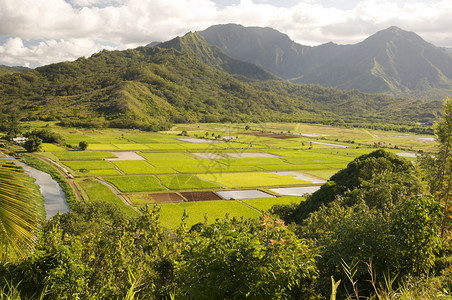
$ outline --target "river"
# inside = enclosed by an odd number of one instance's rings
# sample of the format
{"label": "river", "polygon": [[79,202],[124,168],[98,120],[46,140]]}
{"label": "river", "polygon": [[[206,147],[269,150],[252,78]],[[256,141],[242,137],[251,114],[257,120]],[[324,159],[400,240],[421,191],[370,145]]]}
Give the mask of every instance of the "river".
{"label": "river", "polygon": [[44,198],[44,203],[46,214],[46,218],[47,220],[58,213],[65,213],[70,210],[69,206],[67,202],[63,191],[59,185],[49,174],[36,169],[17,161],[13,161],[17,164],[23,167],[25,172],[30,176],[36,179],[35,183],[40,186],[40,191]]}

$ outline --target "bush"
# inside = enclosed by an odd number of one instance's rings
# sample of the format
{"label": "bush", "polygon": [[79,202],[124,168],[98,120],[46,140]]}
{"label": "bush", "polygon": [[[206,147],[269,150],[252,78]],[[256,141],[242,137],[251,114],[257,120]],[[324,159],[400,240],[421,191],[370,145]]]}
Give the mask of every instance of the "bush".
{"label": "bush", "polygon": [[42,139],[33,135],[30,135],[23,145],[24,148],[29,152],[35,152],[40,151],[42,142]]}
{"label": "bush", "polygon": [[383,282],[384,276],[402,279],[410,275],[416,275],[425,274],[433,266],[436,254],[440,247],[439,228],[441,218],[440,205],[430,196],[421,195],[406,199],[398,205],[389,213],[383,214],[371,209],[363,202],[345,210],[338,205],[332,205],[313,214],[305,221],[304,232],[309,232],[317,235],[317,241],[322,250],[318,262],[318,268],[322,271],[320,283],[321,289],[328,287],[331,275],[336,280],[341,279],[345,287],[348,281],[342,266],[356,266],[354,279],[360,282],[362,290],[373,291],[368,281],[369,275],[368,265],[372,266],[373,271],[377,276],[377,280]]}
{"label": "bush", "polygon": [[88,146],[88,142],[84,141],[80,141],[78,146],[79,150],[83,151],[86,150]]}
{"label": "bush", "polygon": [[317,273],[314,259],[316,252],[303,240],[299,239],[279,221],[275,221],[265,215],[259,220],[238,221],[230,220],[218,221],[211,226],[200,225],[187,237],[185,247],[178,263],[176,271],[181,283],[179,294],[182,298],[201,299],[242,299],[246,297],[253,299],[263,298],[284,299],[290,298],[297,299],[301,297],[308,298],[311,291],[312,282],[315,278]]}
{"label": "bush", "polygon": [[36,129],[31,132],[28,133],[24,136],[35,136],[40,138],[45,143],[56,143],[61,144],[64,140],[63,136],[55,132],[54,132],[47,128],[43,129]]}

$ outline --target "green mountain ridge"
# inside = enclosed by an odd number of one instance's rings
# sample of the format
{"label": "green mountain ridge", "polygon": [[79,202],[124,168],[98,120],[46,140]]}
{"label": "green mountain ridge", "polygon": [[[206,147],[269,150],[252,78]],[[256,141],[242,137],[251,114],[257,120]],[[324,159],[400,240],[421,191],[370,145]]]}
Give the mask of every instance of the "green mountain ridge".
{"label": "green mountain ridge", "polygon": [[25,67],[17,66],[9,67],[11,66],[0,65],[0,76],[13,73],[17,73],[26,71],[31,69]]}
{"label": "green mountain ridge", "polygon": [[220,48],[228,55],[235,58],[253,63],[278,76],[299,83],[313,83],[345,90],[354,89],[369,93],[385,93],[397,96],[405,96],[437,100],[442,99],[449,94],[452,87],[452,57],[451,52],[428,43],[413,32],[408,32],[396,27],[391,27],[376,33],[360,43],[352,45],[340,45],[329,43],[314,47],[303,46],[292,41],[288,36],[273,29],[256,27],[246,27],[234,24],[214,25],[199,33],[207,42]]}
{"label": "green mountain ridge", "polygon": [[[143,47],[121,51],[103,51],[86,58],[80,58],[75,61],[48,65],[18,74],[0,76],[0,119],[7,119],[15,115],[23,119],[59,120],[62,125],[97,127],[107,126],[156,130],[167,129],[172,123],[201,122],[266,122],[270,121],[287,122],[310,122],[332,124],[383,122],[401,124],[432,123],[441,107],[439,102],[433,104],[401,98],[364,94],[357,91],[345,91],[313,85],[298,85],[278,79],[260,80],[246,78],[242,75],[234,76],[221,70],[231,62],[221,50],[205,45],[199,35],[194,34],[175,41],[182,51],[171,48]],[[258,67],[243,63],[242,70],[251,70],[252,75],[263,74]],[[217,67],[210,66],[202,61],[208,62]],[[236,59],[233,63],[240,64]]]}
{"label": "green mountain ridge", "polygon": [[172,48],[184,52],[189,53],[198,59],[209,65],[233,75],[240,75],[252,79],[263,80],[276,79],[275,76],[254,64],[234,59],[228,56],[220,49],[207,43],[203,37],[197,33],[191,33],[191,32],[182,37],[178,37],[166,42],[158,44],[158,47],[163,48]]}

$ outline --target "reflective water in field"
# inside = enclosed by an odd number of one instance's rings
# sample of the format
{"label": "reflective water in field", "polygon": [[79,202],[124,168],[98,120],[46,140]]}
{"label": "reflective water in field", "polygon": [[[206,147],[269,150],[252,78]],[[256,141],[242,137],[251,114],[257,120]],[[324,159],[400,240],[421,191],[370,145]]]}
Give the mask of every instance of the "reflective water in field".
{"label": "reflective water in field", "polygon": [[47,220],[58,213],[67,213],[70,209],[65,197],[64,193],[58,183],[54,180],[53,180],[49,174],[38,170],[27,165],[23,163],[15,161],[15,163],[23,167],[25,172],[30,176],[36,179],[35,183],[40,186],[40,191],[44,198],[44,204],[46,212],[46,218]]}

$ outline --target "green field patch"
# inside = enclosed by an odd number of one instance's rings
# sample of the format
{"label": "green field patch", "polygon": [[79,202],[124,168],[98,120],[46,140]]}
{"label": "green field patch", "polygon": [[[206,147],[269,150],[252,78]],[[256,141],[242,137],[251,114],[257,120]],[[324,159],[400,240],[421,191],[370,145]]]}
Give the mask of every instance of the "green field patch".
{"label": "green field patch", "polygon": [[367,154],[375,150],[376,149],[364,148],[358,148],[360,149],[352,148],[348,148],[346,149],[322,149],[316,150],[316,152],[324,154],[337,155],[355,158],[362,155]]}
{"label": "green field patch", "polygon": [[82,161],[87,160],[98,160],[106,158],[113,158],[117,157],[115,156],[109,152],[103,151],[67,151],[63,152],[55,152],[54,154],[61,160],[65,160],[69,161],[80,160]]}
{"label": "green field patch", "polygon": [[269,153],[280,156],[284,158],[300,158],[313,159],[316,157],[324,155],[329,152],[331,151],[329,150],[325,150],[325,153],[321,153],[320,150],[315,152],[314,151],[306,150],[298,150],[280,149],[274,150],[276,149],[272,149],[267,151],[269,152]]}
{"label": "green field patch", "polygon": [[170,144],[173,143],[179,143],[181,142],[177,139],[181,137],[180,136],[161,133],[155,133],[152,135],[153,141],[160,143]]}
{"label": "green field patch", "polygon": [[279,158],[227,158],[223,159],[219,159],[215,160],[225,165],[232,165],[239,166],[250,165],[254,166],[267,165],[282,165],[287,164],[285,161]]}
{"label": "green field patch", "polygon": [[310,174],[324,179],[329,180],[331,176],[335,174],[342,169],[326,169],[324,170],[307,170],[304,172],[308,175]]}
{"label": "green field patch", "polygon": [[112,144],[88,144],[87,150],[103,151],[101,150],[107,151],[111,150],[113,151],[118,150],[118,148]]}
{"label": "green field patch", "polygon": [[170,150],[185,149],[187,148],[183,145],[175,143],[157,143],[153,144],[146,144],[147,147],[152,149],[159,150]]}
{"label": "green field patch", "polygon": [[97,139],[98,138],[93,138],[83,134],[64,134],[64,141],[69,144],[77,144],[77,146],[80,141],[85,141],[89,143],[89,144],[98,143],[99,143]]}
{"label": "green field patch", "polygon": [[176,174],[172,175],[158,175],[158,177],[161,181],[163,185],[170,189],[175,190],[198,189],[211,189],[209,188],[218,189],[222,187],[214,182],[210,182],[197,177],[192,175],[180,174]]}
{"label": "green field patch", "polygon": [[348,163],[337,163],[335,164],[329,164],[327,165],[329,169],[343,169],[347,167]]}
{"label": "green field patch", "polygon": [[154,135],[144,134],[125,134],[124,136],[124,140],[125,139],[132,142],[141,144],[152,143],[158,143],[158,141],[156,140]]}
{"label": "green field patch", "polygon": [[302,170],[306,169],[306,166],[302,165],[283,164],[279,165],[261,165],[258,167],[262,170],[267,171],[291,171]]}
{"label": "green field patch", "polygon": [[48,143],[42,143],[41,146],[41,150],[45,152],[50,152],[63,151],[67,151],[66,149],[60,146],[54,144]]}
{"label": "green field patch", "polygon": [[92,202],[104,202],[113,203],[117,205],[124,213],[130,216],[137,216],[137,212],[130,206],[124,204],[120,198],[116,195],[105,185],[93,179],[86,179],[77,182],[81,186]]}
{"label": "green field patch", "polygon": [[99,142],[97,143],[106,144],[126,144],[130,142],[124,139],[118,134],[110,134],[112,135],[105,134],[101,134],[99,135],[92,135],[92,138],[94,138]]}
{"label": "green field patch", "polygon": [[205,221],[206,216],[208,225],[212,223],[217,219],[221,219],[225,218],[226,214],[231,218],[254,218],[258,217],[262,214],[236,201],[218,200],[216,201],[189,202],[177,203],[169,203],[161,205],[160,216],[160,222],[162,226],[171,229],[177,229],[180,225],[182,216],[184,212],[189,216],[184,221],[189,228],[195,224]]}
{"label": "green field patch", "polygon": [[304,197],[294,196],[282,196],[284,197],[268,198],[248,199],[240,200],[247,204],[251,206],[264,212],[268,211],[270,209],[275,205],[288,205],[293,203],[298,204],[302,201],[306,200],[305,199]]}
{"label": "green field patch", "polygon": [[41,152],[37,153],[38,156],[42,156],[45,157],[50,158],[50,159],[55,161],[58,160],[58,157],[53,154],[54,153],[48,152]]}
{"label": "green field patch", "polygon": [[[209,160],[200,160],[187,157],[188,158],[180,159],[176,159],[170,160],[172,159],[162,160],[148,160],[148,162],[152,165],[156,167],[160,167],[175,168],[182,166],[189,167],[196,167],[202,165],[204,165],[210,163]],[[171,154],[168,154],[168,157],[171,157]]]}
{"label": "green field patch", "polygon": [[209,163],[206,163],[195,166],[186,166],[184,165],[172,167],[176,170],[181,173],[211,173],[232,172],[245,172],[258,171],[263,170],[259,167],[255,166],[230,166],[213,162]]}
{"label": "green field patch", "polygon": [[146,175],[144,176],[120,176],[104,177],[104,179],[118,188],[122,192],[136,192],[155,191],[160,191],[166,189],[161,185],[159,181],[155,176],[151,175]]}
{"label": "green field patch", "polygon": [[232,150],[243,149],[247,150],[248,149],[252,149],[261,148],[264,146],[256,145],[252,145],[244,143],[228,142],[214,142],[210,143],[185,143],[184,145],[187,149],[194,150],[203,150],[208,152],[210,148],[212,151],[225,150],[231,149]]}
{"label": "green field patch", "polygon": [[152,198],[150,193],[140,192],[142,193],[130,193],[126,195],[129,201],[134,204],[137,205],[150,204],[154,204],[157,202]]}
{"label": "green field patch", "polygon": [[295,180],[294,175],[281,175],[273,173],[261,172],[244,172],[240,173],[223,173],[201,174],[197,176],[206,180],[212,181],[231,188],[238,187],[251,187],[270,186],[293,185],[299,185],[312,183],[308,181],[296,179]]}
{"label": "green field patch", "polygon": [[151,165],[148,162],[140,160],[142,161],[112,161],[117,167],[127,174],[155,174],[176,173],[176,171],[170,168],[162,167],[155,167]]}
{"label": "green field patch", "polygon": [[145,150],[150,148],[143,144],[114,144],[114,146],[121,150]]}
{"label": "green field patch", "polygon": [[115,169],[100,169],[98,170],[86,170],[88,171],[82,170],[76,170],[76,172],[79,176],[84,177],[106,176],[120,175],[122,174],[119,170]]}
{"label": "green field patch", "polygon": [[320,154],[313,154],[310,158],[304,157],[289,157],[282,159],[288,163],[296,165],[311,164],[327,164],[344,163],[346,164],[354,159],[352,157],[336,156],[332,155]]}
{"label": "green field patch", "polygon": [[86,161],[64,161],[64,164],[70,168],[74,170],[78,170],[83,169],[90,170],[111,169],[115,169],[114,164],[113,166],[110,162],[103,160],[90,160]]}
{"label": "green field patch", "polygon": [[184,153],[177,153],[179,152],[172,153],[164,152],[166,153],[156,152],[140,152],[139,154],[148,160],[154,160],[158,161],[165,160],[165,161],[170,160],[178,160],[189,159],[193,159],[193,158],[190,154]]}

